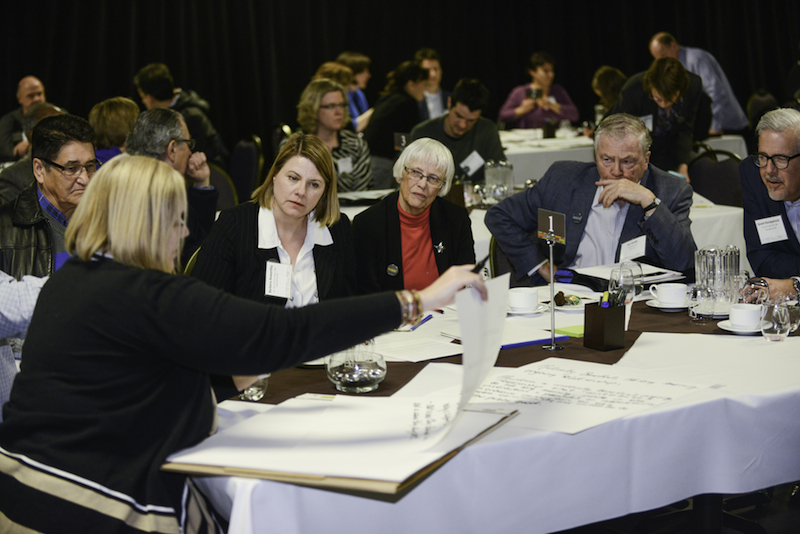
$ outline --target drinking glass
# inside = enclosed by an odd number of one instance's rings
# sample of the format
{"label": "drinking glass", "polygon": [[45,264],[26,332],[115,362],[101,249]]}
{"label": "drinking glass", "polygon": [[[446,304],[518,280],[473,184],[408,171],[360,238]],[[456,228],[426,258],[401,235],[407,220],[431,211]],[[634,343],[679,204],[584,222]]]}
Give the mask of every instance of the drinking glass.
{"label": "drinking glass", "polygon": [[326,365],[328,378],[335,386],[337,390],[347,393],[363,393],[375,390],[386,375],[387,369],[385,358],[372,350],[374,342],[367,342],[333,354],[327,357]]}
{"label": "drinking glass", "polygon": [[688,301],[689,315],[693,324],[701,325],[710,322],[713,318],[716,301],[716,296],[714,290],[710,286],[696,284],[689,290]]}
{"label": "drinking glass", "polygon": [[612,269],[608,287],[609,294],[618,294],[621,296],[616,303],[618,305],[631,303],[634,297],[636,288],[632,271],[630,269],[617,268]]}
{"label": "drinking glass", "polygon": [[263,398],[267,390],[269,374],[262,375],[251,385],[240,392],[239,397],[241,400],[258,401]]}
{"label": "drinking glass", "polygon": [[634,281],[635,292],[633,296],[638,296],[642,294],[643,290],[643,271],[640,263],[635,261],[627,261],[620,264],[620,269],[629,269],[632,273]]}
{"label": "drinking glass", "polygon": [[791,322],[789,310],[785,302],[783,302],[777,299],[773,299],[762,305],[762,316],[761,331],[763,336],[769,341],[783,341],[787,336],[791,327]]}
{"label": "drinking glass", "polygon": [[776,300],[785,304],[789,313],[790,325],[789,333],[792,333],[796,331],[800,325],[800,302],[798,299],[800,296],[794,293],[788,294],[784,293],[780,293],[776,296]]}

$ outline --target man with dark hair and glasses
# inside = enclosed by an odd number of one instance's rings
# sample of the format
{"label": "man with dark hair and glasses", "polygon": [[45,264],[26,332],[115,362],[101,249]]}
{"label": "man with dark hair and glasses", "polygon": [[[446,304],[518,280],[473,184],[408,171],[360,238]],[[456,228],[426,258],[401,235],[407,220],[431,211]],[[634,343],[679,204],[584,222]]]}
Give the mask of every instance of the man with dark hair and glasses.
{"label": "man with dark hair and glasses", "polygon": [[447,100],[447,113],[441,117],[430,119],[419,124],[411,131],[411,141],[425,137],[429,137],[440,141],[452,152],[456,166],[456,176],[476,182],[484,182],[484,161],[489,160],[506,160],[497,128],[494,122],[481,116],[488,107],[489,101],[489,91],[479,80],[464,78],[458,82],[452,94]]}
{"label": "man with dark hair and glasses", "polygon": [[744,230],[748,259],[756,275],[765,278],[772,292],[800,292],[800,111],[786,108],[770,111],[763,116],[756,127],[758,142],[758,152],[740,163],[740,177],[743,190]]}
{"label": "man with dark hair and glasses", "polygon": [[201,151],[193,152],[197,142],[191,136],[186,122],[181,114],[171,108],[155,107],[140,114],[126,140],[126,153],[133,155],[142,155],[161,160],[168,164],[186,178],[188,207],[187,212],[187,227],[190,233],[185,240],[181,258],[184,266],[207,236],[215,219],[219,191],[210,184],[211,173],[205,153]]}
{"label": "man with dark hair and glasses", "polygon": [[42,119],[32,130],[31,151],[33,172],[36,182],[22,191],[13,201],[0,206],[0,269],[19,280],[24,274],[40,277],[49,275],[59,268],[68,257],[64,244],[64,236],[67,224],[97,168],[98,163],[95,157],[95,134],[87,120],[73,115],[63,114]]}

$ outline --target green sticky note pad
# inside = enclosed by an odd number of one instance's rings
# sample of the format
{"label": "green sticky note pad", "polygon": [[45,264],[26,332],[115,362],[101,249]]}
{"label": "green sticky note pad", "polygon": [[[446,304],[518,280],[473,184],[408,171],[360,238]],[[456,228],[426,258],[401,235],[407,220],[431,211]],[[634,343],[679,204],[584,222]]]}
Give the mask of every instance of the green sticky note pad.
{"label": "green sticky note pad", "polygon": [[569,327],[562,328],[558,328],[555,330],[556,334],[561,335],[568,335],[569,337],[580,338],[584,337],[584,325],[578,325]]}

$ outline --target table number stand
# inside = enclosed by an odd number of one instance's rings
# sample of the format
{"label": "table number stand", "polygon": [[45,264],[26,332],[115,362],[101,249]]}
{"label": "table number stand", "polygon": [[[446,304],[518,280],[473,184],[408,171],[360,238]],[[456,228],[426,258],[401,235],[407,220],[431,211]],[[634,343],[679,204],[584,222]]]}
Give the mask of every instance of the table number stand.
{"label": "table number stand", "polygon": [[[554,289],[555,277],[554,248],[556,243],[565,244],[565,215],[547,210],[539,209],[538,214],[538,230],[537,234],[539,238],[545,240],[549,249],[549,258],[551,273],[549,284],[550,294],[551,338],[550,344],[541,346],[543,349],[553,351],[563,350],[564,347],[555,342],[555,303],[554,299],[555,293]],[[547,227],[547,231],[541,230]]]}

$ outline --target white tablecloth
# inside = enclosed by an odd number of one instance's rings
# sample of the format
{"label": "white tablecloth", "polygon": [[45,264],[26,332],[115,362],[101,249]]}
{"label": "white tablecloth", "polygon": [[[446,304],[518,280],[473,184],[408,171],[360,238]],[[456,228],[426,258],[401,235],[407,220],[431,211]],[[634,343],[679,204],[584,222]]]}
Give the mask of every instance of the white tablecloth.
{"label": "white tablecloth", "polygon": [[724,150],[736,154],[741,159],[745,159],[748,155],[746,143],[742,136],[734,135],[722,135],[724,136],[714,137],[704,140],[703,143],[717,150]]}
{"label": "white tablecloth", "polygon": [[198,478],[198,484],[230,521],[231,533],[360,533],[525,532],[531,534],[552,532],[662,506],[697,494],[747,492],[800,479],[800,382],[800,338],[790,338],[781,343],[770,343],[760,337],[702,336],[702,344],[690,334],[644,334],[619,364],[674,372],[689,368],[683,375],[716,386],[637,415],[628,416],[573,435],[530,430],[514,419],[455,456],[399,500],[315,489],[275,482],[229,477]]}
{"label": "white tablecloth", "polygon": [[512,130],[500,132],[501,140],[507,160],[513,164],[515,184],[522,185],[528,180],[538,181],[553,163],[559,161],[575,161],[590,162],[594,161],[593,141],[583,136],[576,137],[569,139],[533,139],[533,130]]}
{"label": "white tablecloth", "polygon": [[[594,154],[593,141],[585,137],[581,136],[570,139],[533,139],[530,133],[526,135],[524,130],[512,130],[508,132],[501,132],[501,138],[507,159],[514,165],[515,183],[519,185],[524,184],[527,180],[538,181],[553,163],[559,161],[573,161],[590,162],[594,161]],[[706,139],[704,143],[715,149],[725,150],[737,154],[742,160],[748,155],[745,141],[742,136],[725,135]]]}

